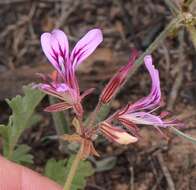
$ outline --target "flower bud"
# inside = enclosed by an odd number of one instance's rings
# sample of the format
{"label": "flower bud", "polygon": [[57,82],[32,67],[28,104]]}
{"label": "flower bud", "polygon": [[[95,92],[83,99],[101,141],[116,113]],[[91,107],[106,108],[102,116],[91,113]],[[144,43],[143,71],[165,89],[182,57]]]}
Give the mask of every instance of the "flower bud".
{"label": "flower bud", "polygon": [[117,92],[121,86],[123,86],[124,83],[129,71],[132,67],[135,60],[137,56],[137,52],[138,51],[134,50],[128,63],[128,64],[120,68],[120,69],[111,79],[105,87],[102,92],[100,97],[100,101],[104,104],[108,103]]}
{"label": "flower bud", "polygon": [[131,135],[122,129],[120,128],[115,127],[110,124],[106,122],[102,122],[100,125],[100,128],[99,128],[102,134],[107,138],[112,141],[116,142],[120,144],[128,144],[136,142],[138,139],[135,137]]}

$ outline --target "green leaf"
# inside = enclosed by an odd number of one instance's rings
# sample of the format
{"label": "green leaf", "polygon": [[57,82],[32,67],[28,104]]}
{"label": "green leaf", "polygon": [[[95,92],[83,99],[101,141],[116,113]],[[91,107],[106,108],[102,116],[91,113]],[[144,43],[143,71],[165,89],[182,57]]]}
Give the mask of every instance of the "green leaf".
{"label": "green leaf", "polygon": [[[79,166],[78,168],[75,176],[72,183],[72,187],[71,190],[75,190],[84,189],[86,184],[86,178],[92,175],[93,175],[94,171],[90,162],[88,161],[80,161]],[[66,170],[66,178],[67,176],[68,175],[70,170],[75,156],[71,156],[67,163]]]}
{"label": "green leaf", "polygon": [[[30,86],[25,86],[23,89],[24,93],[24,97],[19,95],[10,100],[6,100],[8,104],[12,110],[12,114],[9,118],[9,122],[7,126],[6,125],[7,131],[6,133],[4,127],[2,127],[1,132],[4,139],[4,145],[3,149],[4,156],[11,160],[12,160],[15,147],[21,135],[26,128],[30,127],[38,122],[42,118],[38,115],[35,115],[34,112],[36,107],[40,102],[43,99],[44,95],[43,93],[35,89],[34,89],[29,85]],[[21,160],[29,160],[26,162],[31,162],[32,159],[30,155],[26,155],[26,159],[23,154],[21,159],[19,159],[18,162],[21,162]],[[17,161],[16,158],[18,159],[20,155],[17,155],[15,159],[13,160]]]}
{"label": "green leaf", "polygon": [[28,126],[30,127],[35,125],[41,121],[42,120],[42,116],[38,114],[33,114],[29,119]]}
{"label": "green leaf", "polygon": [[27,153],[29,152],[31,148],[27,145],[23,144],[20,145],[18,145],[16,149],[13,151],[12,160],[18,163],[24,163],[33,164],[33,156]]}
{"label": "green leaf", "polygon": [[11,122],[13,123],[14,127],[14,128],[12,131],[14,136],[18,136],[23,129],[29,127],[29,121],[36,107],[40,102],[44,96],[45,95],[41,92],[37,90],[33,89],[29,86],[27,86],[23,88],[24,92],[24,96],[23,97],[19,95],[14,98],[11,100],[6,100],[12,110]]}
{"label": "green leaf", "polygon": [[54,159],[50,159],[49,161],[48,159],[46,166],[45,165],[44,175],[55,181],[61,185],[63,185],[65,181],[65,160],[61,160],[57,161]]}
{"label": "green leaf", "polygon": [[4,125],[0,125],[0,135],[3,139],[3,155],[7,155],[9,151],[9,132],[10,128],[8,126]]}
{"label": "green leaf", "polygon": [[8,127],[5,125],[0,124],[0,136],[1,136],[5,139],[9,138],[8,137]]}
{"label": "green leaf", "polygon": [[[61,185],[63,185],[71,168],[74,158],[74,156],[71,156],[67,162],[65,167],[65,161],[63,160],[56,161],[55,159],[49,159],[47,163],[44,172],[45,176],[46,176],[55,181]],[[77,171],[72,183],[72,187],[71,190],[73,190],[84,189],[84,188],[86,184],[86,177],[93,175],[94,171],[89,161],[80,161]]]}

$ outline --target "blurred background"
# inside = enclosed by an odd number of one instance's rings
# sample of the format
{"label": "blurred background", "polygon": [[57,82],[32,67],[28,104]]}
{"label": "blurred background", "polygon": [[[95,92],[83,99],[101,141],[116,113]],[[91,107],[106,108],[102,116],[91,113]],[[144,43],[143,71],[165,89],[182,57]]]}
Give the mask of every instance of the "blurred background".
{"label": "blurred background", "polygon": [[[7,122],[10,110],[3,99],[13,97],[20,93],[23,85],[38,81],[36,73],[46,73],[51,72],[52,68],[46,59],[40,47],[40,35],[44,32],[59,28],[65,31],[69,38],[72,47],[87,31],[95,27],[102,28],[104,40],[95,53],[86,60],[80,67],[78,71],[79,82],[82,90],[92,87],[96,88],[94,94],[88,97],[85,105],[87,112],[91,111],[96,103],[99,94],[104,85],[119,67],[127,63],[131,48],[136,48],[141,53],[146,49],[167,25],[174,16],[168,6],[168,0],[159,0],[0,0],[0,120],[1,124]],[[96,146],[103,159],[112,156],[116,157],[116,164],[108,171],[99,172],[89,177],[86,189],[93,190],[172,190],[172,182],[177,190],[196,190],[196,146],[174,135],[167,130],[168,139],[163,138],[150,126],[141,128],[141,137],[138,143],[127,146],[120,146],[106,142],[97,142]],[[181,129],[188,134],[196,137],[196,51],[190,39],[190,34],[184,29],[173,31],[153,53],[154,63],[160,72],[162,95],[164,103],[164,110],[168,110],[179,119],[183,120],[188,128]],[[39,109],[42,119],[40,123],[32,128],[27,130],[20,141],[29,144],[32,148],[31,152],[35,156],[33,169],[41,173],[47,159],[53,157],[58,159],[65,156],[58,151],[58,142],[54,140],[47,144],[43,144],[42,140],[44,136],[55,134],[52,121],[51,115],[43,112],[43,108],[49,103],[46,97]],[[150,79],[145,69],[143,65],[128,81],[126,85],[112,103],[112,108],[116,109],[130,101],[134,101],[150,92]],[[175,0],[176,6],[181,6],[182,1]],[[193,3],[192,12],[196,10]]]}

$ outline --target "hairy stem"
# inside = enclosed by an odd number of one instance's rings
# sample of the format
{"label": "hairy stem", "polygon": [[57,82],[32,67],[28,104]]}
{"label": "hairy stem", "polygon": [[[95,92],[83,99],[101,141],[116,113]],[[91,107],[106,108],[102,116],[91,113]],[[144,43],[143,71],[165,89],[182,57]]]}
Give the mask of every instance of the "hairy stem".
{"label": "hairy stem", "polygon": [[81,159],[82,151],[83,147],[82,149],[82,144],[80,148],[80,149],[77,154],[74,160],[70,170],[68,176],[64,185],[64,186],[63,190],[70,190],[71,188],[72,182],[75,175]]}

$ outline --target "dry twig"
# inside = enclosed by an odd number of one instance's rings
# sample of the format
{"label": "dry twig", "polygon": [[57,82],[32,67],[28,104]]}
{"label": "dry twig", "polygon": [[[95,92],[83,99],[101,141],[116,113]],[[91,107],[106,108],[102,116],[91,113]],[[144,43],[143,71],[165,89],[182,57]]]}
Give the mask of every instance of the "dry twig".
{"label": "dry twig", "polygon": [[29,1],[27,0],[0,0],[0,4],[5,4],[18,3],[24,3],[25,1],[25,3]]}
{"label": "dry twig", "polygon": [[60,28],[66,21],[67,19],[70,15],[70,14],[74,12],[80,4],[80,1],[79,0],[71,1],[70,1],[65,0],[61,2],[61,13],[60,17],[56,23],[55,26],[56,28]]}
{"label": "dry twig", "polygon": [[164,175],[168,184],[168,186],[169,190],[175,190],[175,186],[171,175],[164,161],[163,157],[161,153],[159,153],[158,152],[157,157],[158,160]]}
{"label": "dry twig", "polygon": [[4,30],[0,35],[0,39],[2,39],[6,37],[9,33],[17,29],[17,28],[22,26],[29,22],[32,18],[34,14],[36,6],[34,5],[33,5],[28,15],[26,16],[21,17],[18,22],[17,22],[14,24],[10,25],[6,28]]}
{"label": "dry twig", "polygon": [[162,175],[160,175],[157,179],[155,184],[152,188],[152,190],[156,190],[162,180],[164,176]]}

